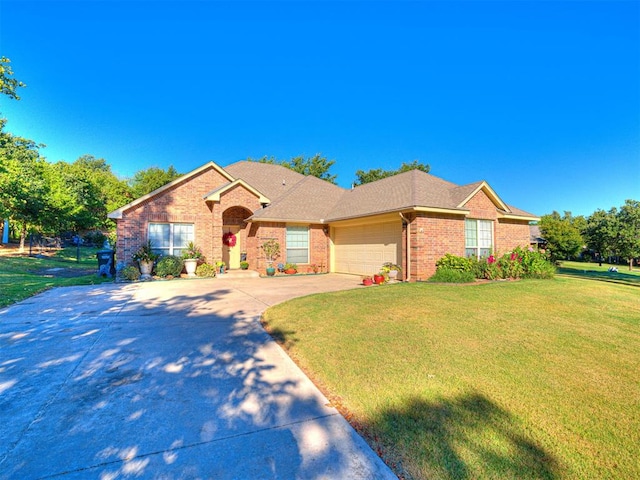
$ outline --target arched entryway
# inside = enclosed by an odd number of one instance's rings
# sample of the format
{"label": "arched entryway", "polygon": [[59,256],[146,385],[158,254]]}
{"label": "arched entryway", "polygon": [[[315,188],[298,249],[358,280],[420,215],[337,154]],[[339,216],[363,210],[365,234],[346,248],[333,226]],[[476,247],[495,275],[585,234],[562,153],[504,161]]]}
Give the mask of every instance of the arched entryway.
{"label": "arched entryway", "polygon": [[224,211],[222,216],[223,224],[223,239],[227,233],[235,235],[235,245],[225,245],[223,242],[222,253],[222,260],[226,263],[227,268],[234,269],[240,268],[240,263],[242,259],[242,254],[246,252],[246,243],[247,239],[246,230],[247,223],[244,221],[251,216],[253,212],[243,207],[236,206],[228,208]]}

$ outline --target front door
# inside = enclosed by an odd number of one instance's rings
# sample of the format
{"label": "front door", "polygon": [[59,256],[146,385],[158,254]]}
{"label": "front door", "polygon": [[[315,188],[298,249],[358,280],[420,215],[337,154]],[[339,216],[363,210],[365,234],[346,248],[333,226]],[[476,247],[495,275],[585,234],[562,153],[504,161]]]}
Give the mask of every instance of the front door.
{"label": "front door", "polygon": [[236,242],[235,246],[231,247],[223,245],[223,260],[226,264],[228,269],[236,269],[240,268],[240,259],[241,245],[239,231],[240,233],[240,226],[224,226],[224,233],[231,232],[236,236]]}

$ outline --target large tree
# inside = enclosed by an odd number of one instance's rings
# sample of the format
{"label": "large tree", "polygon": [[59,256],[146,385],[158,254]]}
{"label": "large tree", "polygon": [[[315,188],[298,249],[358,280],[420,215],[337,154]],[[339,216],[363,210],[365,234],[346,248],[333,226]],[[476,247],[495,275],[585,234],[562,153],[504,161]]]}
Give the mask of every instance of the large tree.
{"label": "large tree", "polygon": [[17,136],[3,130],[7,121],[0,118],[0,218],[8,218],[17,224],[20,232],[21,242],[21,248],[24,248],[24,243],[29,227],[40,225],[40,219],[47,210],[50,191],[46,176],[47,163],[39,154],[39,148],[43,145],[38,145],[31,140]]}
{"label": "large tree", "polygon": [[134,176],[129,182],[134,199],[143,196],[163,186],[181,176],[181,175],[171,164],[166,170],[158,167],[149,167],[149,168],[137,171]]}
{"label": "large tree", "polygon": [[633,200],[626,200],[624,205],[620,209],[617,215],[617,223],[618,229],[615,243],[619,255],[629,260],[629,270],[633,269],[633,260],[640,257],[640,202]]}
{"label": "large tree", "polygon": [[420,170],[426,173],[430,172],[430,165],[422,163],[415,159],[413,162],[409,163],[403,162],[399,168],[394,170],[375,169],[371,169],[367,171],[357,170],[355,174],[357,178],[353,185],[361,185],[379,180],[412,170]]}
{"label": "large tree", "polygon": [[587,247],[595,252],[600,259],[615,253],[615,240],[617,233],[617,210],[613,208],[607,212],[603,210],[599,209],[587,218],[586,225],[583,235]]}
{"label": "large tree", "polygon": [[577,221],[573,219],[570,212],[565,212],[564,218],[557,212],[555,211],[551,214],[542,216],[539,224],[542,236],[547,241],[547,249],[549,252],[552,260],[569,259],[577,255],[583,247],[584,243],[579,228],[576,224],[582,224],[582,221]]}
{"label": "large tree", "polygon": [[314,176],[334,184],[336,183],[337,175],[331,175],[329,172],[330,168],[335,164],[335,160],[329,160],[319,154],[306,158],[303,156],[294,157],[290,160],[279,160],[274,157],[269,157],[265,156],[259,159],[247,158],[248,161],[256,161],[262,163],[276,164],[283,166],[306,176]]}

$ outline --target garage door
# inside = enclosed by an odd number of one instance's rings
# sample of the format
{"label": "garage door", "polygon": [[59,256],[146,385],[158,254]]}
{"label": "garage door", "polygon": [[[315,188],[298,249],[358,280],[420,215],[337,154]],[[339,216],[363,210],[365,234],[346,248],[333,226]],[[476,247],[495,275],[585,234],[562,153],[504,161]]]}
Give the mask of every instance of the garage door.
{"label": "garage door", "polygon": [[400,259],[402,232],[402,225],[400,221],[384,223],[345,227],[338,227],[334,229],[334,270],[339,273],[368,274],[377,273],[384,262],[400,263]]}

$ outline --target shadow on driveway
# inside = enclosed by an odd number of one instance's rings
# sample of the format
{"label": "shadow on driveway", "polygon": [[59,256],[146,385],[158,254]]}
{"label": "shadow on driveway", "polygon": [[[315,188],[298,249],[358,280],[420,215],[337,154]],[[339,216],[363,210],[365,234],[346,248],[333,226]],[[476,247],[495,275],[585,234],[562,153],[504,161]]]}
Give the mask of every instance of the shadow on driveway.
{"label": "shadow on driveway", "polygon": [[336,478],[396,478],[261,327],[257,319],[271,299],[258,295],[259,289],[213,280],[187,282],[154,282],[150,284],[108,285],[55,289],[0,311],[0,446],[0,478],[6,478],[151,478]]}

